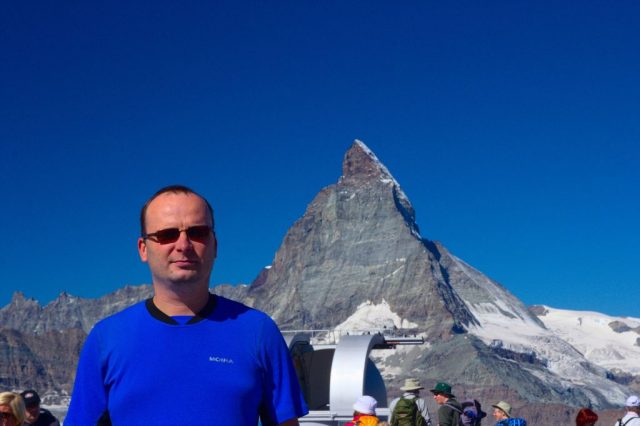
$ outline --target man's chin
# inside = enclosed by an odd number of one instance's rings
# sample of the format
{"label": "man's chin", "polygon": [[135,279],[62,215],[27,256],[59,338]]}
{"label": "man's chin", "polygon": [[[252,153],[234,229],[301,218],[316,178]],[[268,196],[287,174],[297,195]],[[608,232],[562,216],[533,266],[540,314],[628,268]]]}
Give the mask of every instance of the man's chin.
{"label": "man's chin", "polygon": [[163,276],[154,276],[153,278],[154,283],[166,288],[185,288],[203,286],[208,288],[209,282],[208,274],[204,274],[199,270],[189,270],[181,269],[179,270],[174,270]]}
{"label": "man's chin", "polygon": [[194,285],[199,283],[202,281],[200,276],[196,274],[189,275],[185,274],[174,278],[172,282],[177,285]]}
{"label": "man's chin", "polygon": [[183,270],[178,273],[174,273],[169,277],[168,281],[170,285],[179,286],[186,286],[197,285],[203,281],[201,274],[196,271],[187,271]]}

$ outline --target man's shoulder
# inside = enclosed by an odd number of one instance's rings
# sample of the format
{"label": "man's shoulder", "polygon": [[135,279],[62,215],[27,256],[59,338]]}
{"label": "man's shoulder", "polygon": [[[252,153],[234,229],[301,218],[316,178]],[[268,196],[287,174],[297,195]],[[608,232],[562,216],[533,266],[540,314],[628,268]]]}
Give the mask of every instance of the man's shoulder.
{"label": "man's shoulder", "polygon": [[254,311],[261,312],[241,302],[216,294],[215,296],[216,304],[216,309],[224,309],[238,311]]}
{"label": "man's shoulder", "polygon": [[449,414],[454,411],[460,413],[462,412],[462,407],[460,403],[456,400],[454,399],[450,399],[445,402],[445,403],[441,405],[438,411],[440,414],[440,412],[445,413],[449,413]]}
{"label": "man's shoulder", "polygon": [[462,406],[460,402],[459,402],[454,398],[449,398],[444,405],[449,407],[457,411],[462,411]]}
{"label": "man's shoulder", "polygon": [[110,315],[100,320],[95,324],[94,328],[109,327],[115,325],[119,325],[123,322],[128,322],[141,316],[145,311],[144,305],[147,301],[141,301],[136,303]]}
{"label": "man's shoulder", "polygon": [[216,295],[216,306],[213,311],[213,315],[228,317],[233,317],[234,319],[241,318],[245,318],[249,320],[267,320],[271,321],[271,317],[265,313],[257,309],[244,304],[244,303],[227,298],[222,296]]}
{"label": "man's shoulder", "polygon": [[634,412],[627,412],[623,418],[622,419],[622,424],[625,424],[625,422],[629,422],[629,425],[636,424],[640,424],[640,415]]}
{"label": "man's shoulder", "polygon": [[40,414],[36,423],[35,423],[31,426],[49,426],[53,424],[59,424],[57,419],[49,410],[42,408],[40,410]]}
{"label": "man's shoulder", "polygon": [[53,423],[57,422],[58,420],[50,411],[44,408],[40,408],[40,415],[38,418],[39,424],[50,426]]}

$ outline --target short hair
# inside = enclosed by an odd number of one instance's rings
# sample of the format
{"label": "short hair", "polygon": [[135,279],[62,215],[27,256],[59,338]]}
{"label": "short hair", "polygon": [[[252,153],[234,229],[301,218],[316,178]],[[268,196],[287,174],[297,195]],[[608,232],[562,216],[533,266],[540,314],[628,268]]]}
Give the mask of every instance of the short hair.
{"label": "short hair", "polygon": [[13,415],[17,420],[19,424],[23,424],[25,420],[26,415],[25,410],[26,410],[24,400],[19,394],[11,392],[2,392],[0,395],[0,405],[5,405],[10,407]]}
{"label": "short hair", "polygon": [[211,224],[212,230],[215,230],[215,222],[213,209],[207,199],[187,186],[175,184],[167,186],[160,189],[152,196],[145,203],[141,210],[140,217],[140,234],[143,238],[146,233],[146,211],[151,202],[164,193],[187,194],[192,194],[199,197],[205,202],[211,217]]}
{"label": "short hair", "polygon": [[583,408],[579,410],[579,411],[576,417],[576,426],[582,426],[590,424],[594,424],[598,419],[598,415],[595,412],[588,408]]}

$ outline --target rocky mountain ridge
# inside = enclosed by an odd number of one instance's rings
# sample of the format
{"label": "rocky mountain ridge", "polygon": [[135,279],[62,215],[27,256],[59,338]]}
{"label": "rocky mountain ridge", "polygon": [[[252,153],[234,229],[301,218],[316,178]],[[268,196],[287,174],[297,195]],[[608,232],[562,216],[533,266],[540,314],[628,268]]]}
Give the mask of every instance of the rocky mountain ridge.
{"label": "rocky mountain ridge", "polygon": [[[559,406],[568,417],[576,406],[592,406],[599,409],[616,407],[636,384],[639,372],[625,370],[623,364],[604,366],[601,360],[546,322],[544,309],[529,309],[505,288],[449,252],[444,245],[423,237],[416,221],[416,213],[405,193],[389,171],[361,141],[355,141],[345,156],[339,181],[321,190],[308,206],[303,216],[291,226],[269,267],[262,270],[250,285],[214,287],[216,293],[241,301],[269,313],[283,329],[330,329],[338,327],[356,327],[363,312],[368,312],[368,329],[380,319],[400,333],[409,328],[425,337],[427,345],[399,350],[378,359],[392,395],[406,376],[416,376],[426,383],[447,379],[460,395],[472,395],[487,401],[507,399],[517,408],[528,412],[533,425],[557,424]],[[77,350],[85,334],[97,320],[151,295],[151,286],[128,287],[99,299],[81,299],[65,294],[45,307],[17,293],[10,304],[0,310],[0,357],[0,387],[19,387],[26,383],[44,384],[58,373],[49,370],[52,355],[35,348],[33,338],[46,339],[56,332],[68,335],[68,366],[77,362]],[[612,319],[610,329],[625,333],[632,332],[640,323]],[[69,392],[70,369],[57,376],[59,390]],[[23,370],[27,359],[14,354],[30,354],[39,361],[30,363],[41,367]],[[640,355],[631,349],[617,354],[630,357],[637,365]]]}

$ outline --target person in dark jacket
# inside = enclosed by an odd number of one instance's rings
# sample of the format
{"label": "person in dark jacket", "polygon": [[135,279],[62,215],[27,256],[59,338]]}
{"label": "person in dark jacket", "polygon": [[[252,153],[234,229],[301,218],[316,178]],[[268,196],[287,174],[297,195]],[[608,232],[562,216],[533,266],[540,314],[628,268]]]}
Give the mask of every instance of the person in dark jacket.
{"label": "person in dark jacket", "polygon": [[438,426],[455,426],[459,425],[459,420],[462,413],[462,405],[455,399],[455,395],[452,394],[451,386],[444,382],[438,382],[434,388],[430,390],[433,394],[433,398],[439,406],[438,413]]}
{"label": "person in dark jacket", "polygon": [[37,392],[33,390],[26,390],[20,394],[24,400],[26,408],[25,426],[59,426],[60,424],[57,418],[50,413],[52,412],[40,407],[41,400]]}

